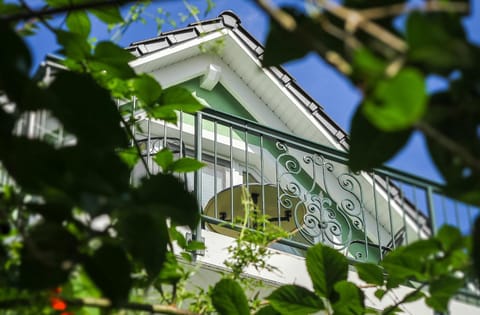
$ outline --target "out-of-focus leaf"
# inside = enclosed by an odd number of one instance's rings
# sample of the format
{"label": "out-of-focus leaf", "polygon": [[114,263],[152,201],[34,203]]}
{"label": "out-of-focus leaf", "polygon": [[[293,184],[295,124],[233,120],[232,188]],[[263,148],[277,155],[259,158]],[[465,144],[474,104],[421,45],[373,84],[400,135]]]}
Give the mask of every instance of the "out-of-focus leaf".
{"label": "out-of-focus leaf", "polygon": [[181,266],[178,262],[174,254],[168,251],[165,262],[160,272],[154,281],[158,284],[168,284],[172,285],[177,283],[181,280],[183,276]]}
{"label": "out-of-focus leaf", "polygon": [[325,308],[325,307],[321,299],[314,293],[305,288],[295,285],[284,285],[277,289],[268,296],[267,299],[275,310],[281,314],[288,315],[302,315],[315,313]]}
{"label": "out-of-focus leaf", "polygon": [[439,240],[445,252],[449,252],[456,249],[463,249],[465,244],[464,238],[458,228],[448,225],[443,225],[437,232],[435,238]]}
{"label": "out-of-focus leaf", "polygon": [[77,239],[58,223],[46,222],[33,227],[24,242],[24,246],[21,251],[20,278],[20,284],[23,288],[35,290],[47,289],[55,287],[66,281],[77,260]]}
{"label": "out-of-focus leaf", "polygon": [[186,157],[187,158],[181,158],[177,160],[174,161],[170,166],[170,170],[173,172],[183,173],[188,172],[192,172],[198,170],[206,165],[206,164],[199,161],[195,159]]}
{"label": "out-of-focus leaf", "polygon": [[333,315],[361,315],[365,314],[364,295],[360,288],[359,288],[354,284],[350,282],[345,281],[341,281],[336,283],[334,287],[339,296],[339,300],[334,303],[332,307],[334,311]]}
{"label": "out-of-focus leaf", "polygon": [[[25,75],[28,75],[32,64],[31,56],[27,46],[21,38],[4,22],[0,22],[0,31],[2,35],[2,43],[9,49],[0,49],[0,75],[7,69],[11,70],[13,69]],[[0,87],[2,86],[1,81],[7,79],[0,77]]]}
{"label": "out-of-focus leaf", "polygon": [[447,75],[451,72],[453,68],[460,67],[464,68],[472,66],[475,59],[474,54],[465,38],[465,34],[460,17],[457,15],[446,13],[430,13],[426,14],[418,12],[413,12],[408,18],[406,28],[406,38],[409,46],[408,57],[411,61],[416,62],[422,67],[426,67],[427,70]]}
{"label": "out-of-focus leaf", "polygon": [[308,249],[307,254],[307,269],[312,281],[316,293],[323,297],[332,298],[335,283],[347,279],[348,269],[348,263],[346,257],[335,250],[322,244],[318,244]]}
{"label": "out-of-focus leaf", "polygon": [[475,273],[476,278],[480,281],[480,216],[478,216],[475,220],[474,226],[472,234],[472,239],[473,237],[472,244],[473,248],[472,249],[472,253],[473,269]]}
{"label": "out-of-focus leaf", "polygon": [[90,20],[86,12],[84,11],[76,11],[68,13],[66,20],[66,24],[71,33],[75,33],[79,35],[84,38],[88,38],[89,35],[91,30],[91,25]]}
{"label": "out-of-focus leaf", "polygon": [[211,296],[212,302],[215,308],[220,315],[249,315],[250,313],[247,299],[243,290],[239,284],[235,281],[230,279],[222,279],[216,284],[214,288]]}
{"label": "out-of-focus leaf", "polygon": [[359,277],[364,281],[371,284],[375,284],[380,286],[383,285],[384,280],[383,269],[377,265],[369,263],[358,263],[354,265],[357,270]]}
{"label": "out-of-focus leaf", "polygon": [[404,147],[411,135],[412,129],[397,131],[384,131],[378,128],[365,118],[360,106],[354,116],[351,123],[349,158],[349,166],[353,171],[366,170],[380,166],[394,156],[398,151]]}
{"label": "out-of-focus leaf", "polygon": [[170,168],[173,162],[173,158],[174,158],[173,154],[168,148],[164,148],[155,155],[154,160],[157,164],[158,165],[162,168],[163,172],[167,172]]}
{"label": "out-of-focus leaf", "polygon": [[278,312],[270,305],[269,305],[260,309],[255,315],[280,315],[282,314]]}
{"label": "out-of-focus leaf", "polygon": [[370,88],[376,84],[379,80],[384,78],[387,65],[387,62],[374,55],[371,51],[365,48],[362,48],[355,51],[354,53],[352,67],[353,65],[353,76],[356,81],[365,82],[368,84],[365,88]]}
{"label": "out-of-focus leaf", "polygon": [[193,229],[196,225],[199,219],[198,211],[199,207],[196,199],[193,194],[185,190],[184,183],[180,182],[177,178],[172,175],[166,174],[156,174],[143,181],[141,186],[137,189],[135,202],[139,206],[160,213],[166,217],[170,217],[176,225],[188,225]]}
{"label": "out-of-focus leaf", "polygon": [[132,168],[136,165],[140,158],[136,148],[134,147],[128,147],[130,148],[121,149],[118,151],[118,155],[125,164],[130,168]]}
{"label": "out-of-focus leaf", "polygon": [[86,258],[84,263],[85,271],[106,297],[110,299],[115,306],[127,301],[129,292],[132,285],[131,272],[131,266],[126,253],[124,249],[117,245],[110,244],[106,243],[96,250],[93,255]]}
{"label": "out-of-focus leaf", "polygon": [[147,106],[151,106],[159,101],[160,95],[162,94],[162,90],[158,82],[151,76],[146,74],[142,74],[137,77],[130,80],[130,85],[136,96],[140,100]]}
{"label": "out-of-focus leaf", "polygon": [[[280,27],[276,22],[271,21],[268,36],[266,42],[265,53],[263,57],[262,64],[266,67],[279,65],[289,61],[301,58],[314,49],[314,45],[318,48],[320,45],[325,51],[332,50],[341,54],[344,46],[343,42],[329,33],[324,31],[321,25],[312,18],[299,12],[295,9],[289,8],[282,8],[294,18],[297,24],[296,31],[289,32]],[[328,15],[320,17],[328,20]]]}
{"label": "out-of-focus leaf", "polygon": [[68,32],[61,30],[57,30],[56,33],[57,38],[57,42],[64,48],[62,52],[65,56],[74,60],[80,60],[87,59],[90,55],[90,46],[86,38],[81,35],[76,33]]}
{"label": "out-of-focus leaf", "polygon": [[423,76],[416,70],[409,68],[404,68],[392,78],[381,81],[377,84],[371,95],[367,96],[362,107],[364,115],[373,125],[382,130],[387,131],[396,131],[408,129],[423,116],[426,109],[427,101],[426,87]]}
{"label": "out-of-focus leaf", "polygon": [[439,312],[448,312],[448,304],[451,298],[463,287],[465,283],[464,279],[448,275],[447,275],[435,280],[430,283],[429,290],[430,296],[426,299],[426,303],[434,309]]}
{"label": "out-of-focus leaf", "polygon": [[[51,85],[49,89],[56,98],[55,102],[50,103],[48,108],[61,122],[66,129],[77,137],[79,145],[100,150],[107,150],[119,147],[125,147],[127,143],[125,134],[120,125],[120,117],[115,104],[112,100],[108,91],[100,87],[94,80],[87,76],[70,72],[61,72],[56,75],[56,79]],[[82,89],[77,88],[81,85]]]}
{"label": "out-of-focus leaf", "polygon": [[[123,210],[120,214],[118,223],[119,227],[119,233],[135,261],[140,262],[145,268],[149,277],[152,279],[156,277],[162,268],[165,260],[169,235],[167,230],[166,219],[161,213],[162,208],[152,209],[147,209],[139,205],[139,208],[131,208]],[[158,186],[157,189],[162,190]]]}
{"label": "out-of-focus leaf", "polygon": [[90,12],[103,22],[107,24],[116,24],[121,23],[124,21],[118,8],[113,6],[109,7],[100,9],[90,9],[89,12]]}
{"label": "out-of-focus leaf", "polygon": [[102,41],[96,45],[94,54],[89,62],[89,65],[92,70],[99,72],[99,74],[110,79],[114,78],[125,79],[131,78],[135,76],[135,73],[128,63],[135,58],[132,54],[111,42]]}
{"label": "out-of-focus leaf", "polygon": [[160,107],[164,107],[167,106],[172,109],[179,110],[188,113],[194,113],[200,110],[204,107],[191,93],[190,91],[182,87],[175,86],[164,90],[160,98]]}

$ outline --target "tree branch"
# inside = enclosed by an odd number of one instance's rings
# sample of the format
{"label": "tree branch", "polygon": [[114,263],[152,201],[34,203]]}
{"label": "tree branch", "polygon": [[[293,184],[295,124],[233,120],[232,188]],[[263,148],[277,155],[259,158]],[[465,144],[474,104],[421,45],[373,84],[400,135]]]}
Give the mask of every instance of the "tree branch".
{"label": "tree branch", "polygon": [[305,43],[305,45],[311,47],[313,51],[322,56],[325,60],[339,71],[345,75],[350,75],[352,71],[351,65],[340,55],[334,51],[328,50],[326,46],[312,35],[309,30],[301,28],[290,14],[275,6],[268,0],[254,0],[255,3],[275,22],[284,30],[291,33],[295,33],[301,41]]}
{"label": "tree branch", "polygon": [[409,13],[413,11],[438,12],[464,13],[468,13],[470,9],[469,3],[464,2],[455,2],[433,1],[427,1],[424,6],[419,7],[415,7],[409,8],[407,4],[403,3],[384,6],[379,7],[360,10],[358,12],[368,19],[379,19],[396,16]]}
{"label": "tree branch", "polygon": [[[183,309],[181,309],[173,305],[169,305],[153,304],[132,302],[123,304],[119,306],[113,306],[110,300],[103,298],[75,298],[71,299],[60,297],[68,306],[93,307],[105,309],[115,308],[136,311],[144,311],[153,314],[183,315],[199,315],[199,314]],[[23,307],[27,307],[35,303],[38,303],[38,298],[15,298],[11,299],[5,299],[0,301],[0,309],[11,309]]]}
{"label": "tree branch", "polygon": [[415,124],[416,128],[424,133],[428,137],[432,139],[452,153],[460,157],[466,165],[470,167],[473,170],[480,173],[480,161],[474,156],[465,148],[446,136],[436,129],[427,123],[420,121]]}
{"label": "tree branch", "polygon": [[132,131],[128,126],[128,124],[124,117],[121,114],[120,117],[122,123],[125,127],[125,129],[128,135],[131,139],[136,149],[138,155],[147,173],[148,177],[152,176],[151,175],[150,170],[147,163],[143,157],[142,155],[142,151]]}
{"label": "tree branch", "polygon": [[102,0],[100,1],[94,1],[76,4],[74,4],[56,7],[48,7],[44,9],[33,11],[35,10],[29,10],[13,14],[2,16],[0,16],[0,21],[9,22],[15,22],[28,19],[37,18],[41,19],[49,16],[82,10],[102,8],[103,7],[122,5],[129,2],[133,2],[135,0]]}
{"label": "tree branch", "polygon": [[375,23],[369,20],[359,12],[342,6],[337,4],[333,4],[326,0],[315,0],[318,5],[337,17],[344,20],[346,24],[350,25],[351,29],[359,28],[378,39],[392,48],[402,53],[406,52],[407,48],[407,44],[402,39]]}

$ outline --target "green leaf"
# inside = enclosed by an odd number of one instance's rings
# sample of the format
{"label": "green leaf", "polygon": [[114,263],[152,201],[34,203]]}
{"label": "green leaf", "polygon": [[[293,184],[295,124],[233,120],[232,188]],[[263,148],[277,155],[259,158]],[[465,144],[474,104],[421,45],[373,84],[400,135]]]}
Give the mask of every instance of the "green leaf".
{"label": "green leaf", "polygon": [[472,244],[473,246],[471,255],[472,257],[473,265],[473,269],[475,273],[477,280],[480,280],[480,216],[478,216],[475,220],[475,221],[472,233]]}
{"label": "green leaf", "polygon": [[212,303],[217,311],[221,315],[249,315],[250,313],[247,299],[240,285],[236,281],[229,279],[222,279],[217,283],[213,289],[211,297]]}
{"label": "green leaf", "polygon": [[387,66],[387,62],[374,55],[371,51],[366,48],[362,48],[355,50],[353,58],[353,77],[358,81],[365,82],[369,85],[366,88],[373,86],[381,79],[385,78],[385,71]]}
{"label": "green leaf", "polygon": [[173,162],[173,157],[174,159],[173,153],[167,148],[163,149],[157,153],[153,159],[157,164],[158,165],[162,168],[163,172],[167,172],[170,168]]}
{"label": "green leaf", "polygon": [[116,106],[111,97],[108,91],[102,88],[90,77],[85,75],[69,72],[61,72],[56,74],[56,78],[48,90],[56,96],[56,100],[50,104],[48,108],[52,111],[53,115],[59,119],[67,131],[71,132],[77,137],[79,145],[100,150],[106,150],[118,147],[125,147],[127,144],[126,135],[120,124],[121,120]]}
{"label": "green leaf", "polygon": [[334,311],[333,315],[361,315],[365,314],[364,295],[360,288],[359,288],[354,284],[350,282],[345,281],[341,281],[335,284],[335,290],[339,295],[339,299],[332,306]]}
{"label": "green leaf", "polygon": [[88,38],[89,35],[91,30],[91,25],[90,20],[86,12],[84,11],[74,11],[69,13],[68,14],[66,20],[66,24],[71,33],[75,33],[79,35],[84,38]]}
{"label": "green leaf", "polygon": [[255,315],[282,315],[274,309],[271,305],[269,305],[260,309]]}
{"label": "green leaf", "polygon": [[[0,22],[0,32],[2,35],[2,43],[9,49],[0,49],[0,75],[7,69],[11,70],[13,69],[25,75],[28,75],[32,65],[32,61],[30,53],[28,48],[24,41],[10,28],[10,26],[3,22]],[[0,80],[0,88],[3,84]]]}
{"label": "green leaf", "polygon": [[426,298],[426,303],[437,311],[440,312],[448,312],[448,304],[451,298],[464,286],[465,282],[464,278],[458,278],[450,275],[446,275],[442,277],[431,282],[429,288],[430,297]]}
{"label": "green leaf", "polygon": [[325,308],[325,307],[321,299],[314,293],[305,288],[295,285],[284,285],[279,288],[269,295],[267,299],[275,310],[281,314],[290,315],[302,315],[315,313]]}
{"label": "green leaf", "polygon": [[46,221],[32,228],[24,242],[24,246],[21,251],[20,274],[20,286],[27,289],[36,290],[48,289],[56,287],[66,281],[70,273],[74,268],[77,258],[77,239],[59,224]]}
{"label": "green leaf", "polygon": [[107,24],[116,24],[124,22],[124,21],[118,8],[113,6],[109,6],[101,9],[90,9],[89,12],[90,12],[103,22]]}
{"label": "green leaf", "polygon": [[172,110],[177,110],[182,111],[188,113],[194,113],[200,110],[204,107],[192,94],[190,91],[182,87],[176,86],[164,90],[160,98],[160,108],[168,108]]}
{"label": "green leaf", "polygon": [[96,45],[94,54],[89,62],[89,67],[100,75],[110,79],[114,78],[123,79],[127,79],[135,77],[135,73],[128,63],[136,58],[126,50],[111,42],[102,41]]}
{"label": "green leaf", "polygon": [[409,129],[400,131],[384,131],[378,128],[365,118],[360,106],[353,117],[351,124],[349,158],[349,166],[352,171],[366,170],[380,166],[396,155],[405,145],[408,141],[412,133],[413,129]]}
{"label": "green leaf", "polygon": [[374,294],[380,301],[383,298],[387,292],[386,290],[382,289],[377,289]]}
{"label": "green leaf", "polygon": [[147,74],[142,74],[137,77],[130,80],[130,83],[132,91],[137,98],[141,101],[147,106],[151,106],[159,101],[160,95],[162,94],[162,90],[158,82],[154,78]]}
{"label": "green leaf", "polygon": [[92,256],[86,257],[84,265],[86,271],[89,276],[106,297],[110,299],[114,305],[118,305],[127,301],[131,286],[132,286],[131,271],[131,266],[126,253],[124,249],[117,245],[106,243],[96,250]]}
{"label": "green leaf", "polygon": [[56,35],[58,44],[63,47],[63,52],[65,56],[72,59],[76,61],[80,61],[86,59],[90,56],[90,46],[86,38],[76,33],[63,31],[64,30],[57,30]]}
{"label": "green leaf", "polygon": [[195,159],[187,157],[185,157],[174,161],[170,166],[169,168],[172,172],[176,172],[181,173],[197,171],[198,170],[205,166],[206,164],[199,161]]}
{"label": "green leaf", "polygon": [[199,206],[194,195],[186,190],[184,184],[171,174],[156,174],[143,181],[141,186],[137,189],[135,197],[135,204],[140,207],[161,213],[164,217],[170,217],[176,225],[187,225],[193,229],[196,225],[199,219]]}
{"label": "green leaf", "polygon": [[475,53],[471,48],[465,37],[465,32],[460,17],[457,15],[446,13],[426,13],[415,12],[409,15],[406,25],[406,39],[409,47],[408,54],[408,59],[429,71],[432,71],[440,74],[447,75],[455,68],[463,68],[472,67],[475,61]]}
{"label": "green leaf", "polygon": [[376,86],[372,94],[367,96],[362,107],[363,113],[368,120],[379,129],[386,131],[396,131],[408,129],[421,118],[426,110],[427,100],[426,88],[423,76],[417,70],[410,68],[404,68],[393,77],[379,82]]}
{"label": "green leaf", "polygon": [[331,298],[334,288],[335,283],[347,279],[348,271],[348,263],[346,257],[335,250],[322,244],[318,244],[308,249],[306,263],[308,272],[311,278],[316,293],[323,297]]}
{"label": "green leaf", "polygon": [[175,256],[172,252],[168,252],[166,256],[165,262],[160,272],[155,280],[156,284],[168,284],[173,285],[177,283],[182,279],[183,275],[183,271],[181,266],[178,262]]}
{"label": "green leaf", "polygon": [[137,163],[139,161],[140,157],[136,148],[134,147],[128,147],[130,148],[120,149],[116,152],[121,159],[129,168],[133,168]]}
{"label": "green leaf", "polygon": [[371,284],[375,284],[380,286],[383,285],[384,281],[383,269],[377,265],[376,264],[366,263],[358,263],[354,265],[357,270],[359,278],[361,279],[367,283]]}
{"label": "green leaf", "polygon": [[138,208],[132,208],[123,210],[119,217],[119,233],[135,261],[140,262],[145,268],[150,279],[153,279],[158,275],[166,259],[167,247],[169,237],[165,217],[161,215],[160,209],[147,209],[138,204]]}
{"label": "green leaf", "polygon": [[453,226],[447,225],[443,225],[438,231],[434,238],[439,240],[445,252],[449,252],[456,249],[463,249],[465,244],[464,238],[461,233],[459,229]]}

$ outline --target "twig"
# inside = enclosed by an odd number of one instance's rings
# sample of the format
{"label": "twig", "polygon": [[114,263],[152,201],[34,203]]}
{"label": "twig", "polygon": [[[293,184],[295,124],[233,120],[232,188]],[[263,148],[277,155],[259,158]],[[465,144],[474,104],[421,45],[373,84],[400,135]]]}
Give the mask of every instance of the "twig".
{"label": "twig", "polygon": [[404,40],[393,34],[377,24],[369,20],[359,12],[336,4],[332,4],[328,1],[324,0],[316,0],[317,5],[318,5],[337,17],[343,19],[347,25],[348,23],[350,29],[360,28],[367,33],[375,37],[392,48],[402,53],[406,52],[407,48],[407,45]]}
{"label": "twig", "polygon": [[[149,312],[152,314],[185,315],[199,315],[199,314],[183,309],[181,309],[173,305],[152,304],[132,302],[123,304],[118,306],[113,306],[110,300],[103,298],[78,298],[70,299],[61,297],[67,305],[78,306],[93,307],[105,309],[115,308],[136,311],[144,311]],[[16,299],[7,299],[0,301],[0,309],[27,307],[35,302],[27,298],[18,298]]]}
{"label": "twig", "polygon": [[466,13],[468,13],[470,9],[469,3],[465,2],[456,2],[434,1],[427,1],[424,6],[420,7],[413,7],[409,8],[407,4],[403,3],[384,6],[373,8],[358,10],[358,12],[368,19],[379,19],[396,16],[409,13],[413,11],[438,12]]}
{"label": "twig", "polygon": [[124,125],[128,135],[131,139],[135,147],[141,161],[149,177],[151,176],[151,173],[147,164],[147,163],[143,157],[141,148],[140,147],[132,132],[128,126],[128,124],[122,115],[120,115],[120,118],[123,125]]}
{"label": "twig", "polygon": [[352,67],[342,56],[335,52],[327,49],[325,45],[311,34],[309,30],[303,28],[297,24],[294,18],[288,13],[283,10],[276,7],[267,0],[254,0],[257,5],[265,12],[269,15],[271,19],[275,22],[284,30],[288,32],[293,33],[298,36],[298,38],[314,51],[325,58],[325,60],[339,71],[345,75],[350,75],[352,71]]}
{"label": "twig", "polygon": [[405,295],[402,299],[398,301],[393,305],[390,306],[386,309],[387,311],[382,312],[382,315],[387,315],[392,313],[398,307],[402,304],[406,302],[412,296],[423,290],[423,288],[427,286],[427,283],[422,283],[420,286],[413,291]]}
{"label": "twig", "polygon": [[442,133],[427,123],[420,121],[415,124],[416,128],[424,133],[428,137],[434,140],[439,144],[448,150],[462,159],[466,165],[467,165],[473,170],[480,173],[480,161],[474,156],[465,148],[446,136]]}
{"label": "twig", "polygon": [[27,10],[27,12],[21,12],[4,16],[0,16],[0,21],[9,22],[14,22],[23,20],[27,20],[33,18],[37,18],[41,19],[47,16],[49,16],[82,10],[93,9],[104,7],[121,5],[125,4],[129,2],[133,2],[135,0],[104,0],[100,1],[83,2],[81,3],[55,7],[49,7],[45,9],[37,10]]}
{"label": "twig", "polygon": [[[40,16],[36,17],[45,27],[53,33],[55,33],[55,29],[44,19],[44,16]],[[33,14],[34,12],[27,4],[25,1],[26,0],[20,0],[20,3],[21,5],[28,13]]]}

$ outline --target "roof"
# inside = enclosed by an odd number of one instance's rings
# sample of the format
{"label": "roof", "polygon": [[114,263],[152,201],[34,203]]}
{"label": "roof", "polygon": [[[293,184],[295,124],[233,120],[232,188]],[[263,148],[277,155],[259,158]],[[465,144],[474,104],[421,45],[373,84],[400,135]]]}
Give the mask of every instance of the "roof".
{"label": "roof", "polygon": [[[229,29],[235,34],[257,59],[262,61],[264,53],[264,47],[242,27],[240,18],[231,11],[224,11],[216,18],[193,23],[184,28],[162,33],[157,37],[145,40],[134,42],[126,49],[136,56],[139,57],[157,52],[164,49],[173,47],[211,33],[217,32],[223,29]],[[344,149],[348,149],[347,139],[348,135],[334,120],[327,115],[322,106],[315,101],[312,97],[299,86],[294,78],[281,66],[275,66],[265,69],[269,72],[285,87],[298,102],[302,104],[305,108],[338,142]]]}

